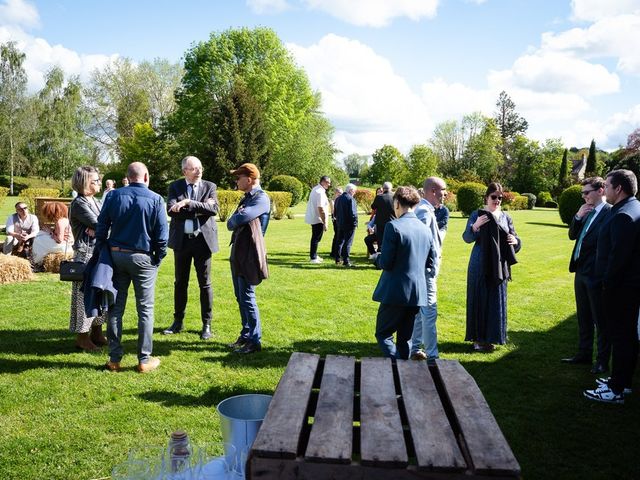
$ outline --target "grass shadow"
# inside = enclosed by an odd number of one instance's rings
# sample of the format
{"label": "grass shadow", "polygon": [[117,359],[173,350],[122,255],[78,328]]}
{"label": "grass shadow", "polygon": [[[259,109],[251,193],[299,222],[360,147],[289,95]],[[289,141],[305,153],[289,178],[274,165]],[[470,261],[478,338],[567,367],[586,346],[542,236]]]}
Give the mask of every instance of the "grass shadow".
{"label": "grass shadow", "polygon": [[549,227],[553,227],[565,229],[568,229],[568,226],[563,224],[552,223],[536,222],[524,222],[527,224],[531,225],[535,225]]}

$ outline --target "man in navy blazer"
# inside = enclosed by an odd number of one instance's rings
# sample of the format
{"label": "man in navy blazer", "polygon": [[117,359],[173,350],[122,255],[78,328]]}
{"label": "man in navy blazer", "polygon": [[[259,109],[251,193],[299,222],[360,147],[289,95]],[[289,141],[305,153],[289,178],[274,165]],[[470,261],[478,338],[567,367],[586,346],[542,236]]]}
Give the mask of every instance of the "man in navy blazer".
{"label": "man in navy blazer", "polygon": [[611,206],[603,200],[605,180],[600,177],[591,177],[582,181],[582,195],[585,202],[580,208],[572,220],[569,230],[569,238],[575,242],[570,261],[569,268],[570,272],[575,272],[574,285],[579,338],[577,354],[572,357],[562,359],[563,362],[573,364],[591,364],[592,360],[594,333],[594,325],[597,330],[597,353],[596,360],[590,372],[598,374],[608,371],[611,348],[608,331],[604,323],[604,316],[601,290],[599,282],[602,272],[597,271],[595,267],[598,234],[609,213]]}
{"label": "man in navy blazer", "polygon": [[210,276],[212,254],[219,250],[215,216],[218,210],[217,188],[215,184],[202,179],[203,168],[199,159],[193,156],[187,156],[182,161],[182,170],[185,177],[170,184],[167,205],[168,214],[171,218],[168,246],[174,250],[175,279],[174,284],[174,320],[171,326],[162,332],[166,335],[182,332],[187,302],[189,281],[192,260],[195,267],[200,291],[200,301],[202,325],[200,336],[203,340],[211,339],[211,329],[213,294]]}
{"label": "man in navy blazer", "polygon": [[597,380],[598,388],[591,390],[586,390],[584,394],[588,399],[608,403],[624,403],[624,393],[629,393],[638,355],[637,323],[640,306],[640,221],[640,202],[634,197],[637,193],[637,178],[631,170],[613,170],[606,176],[605,193],[607,201],[613,205],[608,218],[599,232],[596,262],[596,269],[602,273],[602,286],[605,321],[610,331],[612,346],[612,369],[610,378],[601,378]]}
{"label": "man in navy blazer", "polygon": [[345,186],[345,191],[334,201],[334,212],[336,219],[336,223],[338,230],[337,251],[336,264],[340,264],[341,258],[344,267],[354,267],[350,260],[350,252],[358,222],[357,209],[357,204],[354,197],[357,187],[350,183]]}
{"label": "man in navy blazer", "polygon": [[[409,359],[409,343],[413,329],[415,317],[420,307],[427,305],[427,287],[424,273],[429,261],[435,259],[435,253],[432,234],[428,229],[416,216],[413,210],[420,200],[417,190],[411,187],[399,187],[393,196],[394,210],[397,218],[386,223],[381,254],[376,258],[375,265],[383,270],[373,295],[373,300],[380,302],[377,318],[375,336],[384,355],[392,358]],[[397,347],[393,340],[393,332],[397,332]]]}

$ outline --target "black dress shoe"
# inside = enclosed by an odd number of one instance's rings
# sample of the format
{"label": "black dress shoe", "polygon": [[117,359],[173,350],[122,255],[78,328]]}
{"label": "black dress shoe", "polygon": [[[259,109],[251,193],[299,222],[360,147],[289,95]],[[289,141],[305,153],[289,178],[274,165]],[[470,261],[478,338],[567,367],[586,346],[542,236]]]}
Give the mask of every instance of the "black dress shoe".
{"label": "black dress shoe", "polygon": [[211,329],[210,325],[203,325],[202,332],[201,330],[200,338],[203,340],[207,340],[211,338],[212,336]]}
{"label": "black dress shoe", "polygon": [[244,346],[248,341],[248,340],[241,337],[239,337],[234,343],[228,344],[227,343],[227,347],[233,350],[239,349],[240,348]]}
{"label": "black dress shoe", "polygon": [[176,334],[181,332],[183,328],[183,322],[181,321],[174,321],[171,326],[163,331],[163,335],[167,335]]}
{"label": "black dress shoe", "polygon": [[591,369],[591,373],[596,374],[600,374],[605,373],[608,371],[608,367],[602,363],[596,362]]}
{"label": "black dress shoe", "polygon": [[243,354],[249,354],[259,352],[261,351],[261,344],[257,344],[247,341],[243,346],[238,348],[234,350],[234,353]]}
{"label": "black dress shoe", "polygon": [[591,359],[587,357],[577,355],[575,356],[561,359],[561,362],[571,364],[591,364]]}

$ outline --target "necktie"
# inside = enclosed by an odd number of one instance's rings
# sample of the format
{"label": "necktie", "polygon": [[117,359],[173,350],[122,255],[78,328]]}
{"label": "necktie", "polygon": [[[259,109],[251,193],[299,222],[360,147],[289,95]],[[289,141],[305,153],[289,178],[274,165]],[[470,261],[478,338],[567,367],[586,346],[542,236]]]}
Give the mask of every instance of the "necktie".
{"label": "necktie", "polygon": [[587,216],[583,227],[579,236],[574,255],[574,260],[578,260],[581,248],[581,245],[590,225],[592,220],[595,215],[596,211],[594,208]]}
{"label": "necktie", "polygon": [[[190,199],[196,201],[196,199],[195,184],[189,184],[190,189],[189,196]],[[196,214],[193,220],[193,231],[196,232],[199,230],[199,222]]]}

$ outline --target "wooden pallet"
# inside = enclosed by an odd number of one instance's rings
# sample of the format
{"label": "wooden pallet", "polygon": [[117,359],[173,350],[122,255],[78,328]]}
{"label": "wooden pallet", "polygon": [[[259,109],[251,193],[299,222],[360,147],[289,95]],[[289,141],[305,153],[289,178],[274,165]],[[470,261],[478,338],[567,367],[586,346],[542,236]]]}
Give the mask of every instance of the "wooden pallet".
{"label": "wooden pallet", "polygon": [[352,357],[329,355],[324,360],[315,354],[293,353],[278,385],[264,421],[250,452],[248,466],[248,478],[255,479],[417,479],[512,479],[520,477],[520,467],[476,383],[459,362],[438,360],[435,366],[429,368],[425,362],[392,360],[383,358],[363,358],[360,362]]}

